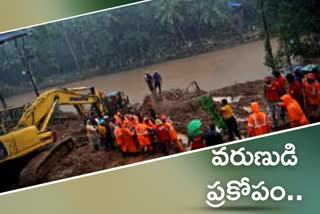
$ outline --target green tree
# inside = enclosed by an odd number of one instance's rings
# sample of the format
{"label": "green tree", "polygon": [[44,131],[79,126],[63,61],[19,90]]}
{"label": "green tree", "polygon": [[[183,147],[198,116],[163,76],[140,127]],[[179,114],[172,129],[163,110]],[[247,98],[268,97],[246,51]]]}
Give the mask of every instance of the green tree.
{"label": "green tree", "polygon": [[273,55],[273,52],[271,42],[271,34],[269,28],[269,24],[267,19],[266,8],[267,8],[264,0],[257,0],[257,3],[260,15],[263,28],[265,44],[265,53],[266,51],[265,60],[265,64],[273,70],[271,71],[275,71],[276,67],[276,61]]}
{"label": "green tree", "polygon": [[184,44],[186,43],[186,38],[182,30],[181,26],[182,24],[185,20],[183,14],[181,10],[182,2],[184,1],[180,0],[161,0],[163,1],[159,1],[159,2],[156,6],[158,9],[155,16],[160,22],[162,26],[168,27],[169,32],[173,33],[179,36],[179,40]]}

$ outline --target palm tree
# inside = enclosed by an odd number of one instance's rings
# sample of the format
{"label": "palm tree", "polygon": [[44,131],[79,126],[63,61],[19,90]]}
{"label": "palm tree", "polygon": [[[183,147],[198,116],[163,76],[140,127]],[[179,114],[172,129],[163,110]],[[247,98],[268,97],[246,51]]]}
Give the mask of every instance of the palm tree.
{"label": "palm tree", "polygon": [[265,8],[265,4],[264,0],[258,0],[258,8],[260,12],[262,23],[264,31],[265,41],[265,48],[266,54],[265,59],[266,57],[266,64],[273,70],[271,71],[275,71],[276,67],[274,63],[274,58],[271,43],[271,39],[268,22],[267,20]]}
{"label": "palm tree", "polygon": [[57,24],[59,30],[64,39],[71,54],[75,65],[78,73],[79,71],[80,73],[81,69],[78,58],[75,51],[70,39],[67,31],[66,30],[64,23],[65,22],[61,22],[61,24],[59,25]]}
{"label": "palm tree", "polygon": [[181,26],[185,19],[181,10],[181,6],[182,0],[162,0],[156,5],[158,9],[157,8],[157,12],[155,16],[156,19],[159,20],[161,25],[169,28],[171,32],[179,35],[184,44],[185,44],[186,40],[186,38],[182,30]]}
{"label": "palm tree", "polygon": [[126,52],[122,51],[123,47],[120,42],[124,40],[124,34],[122,30],[121,32],[122,23],[116,10],[111,13],[107,13],[109,14],[104,15],[103,19],[106,30],[106,35],[108,42],[112,48],[109,49],[107,55],[112,55],[112,59],[109,63],[113,64],[111,65],[113,66],[122,68],[123,65],[122,60],[123,55],[122,54]]}
{"label": "palm tree", "polygon": [[202,2],[202,5],[199,1],[199,5],[201,9],[201,18],[204,23],[213,27],[215,27],[220,23],[222,23],[230,21],[230,17],[227,14],[228,10],[228,6],[226,1],[224,0],[211,0],[209,1],[209,5],[208,7],[208,2]]}

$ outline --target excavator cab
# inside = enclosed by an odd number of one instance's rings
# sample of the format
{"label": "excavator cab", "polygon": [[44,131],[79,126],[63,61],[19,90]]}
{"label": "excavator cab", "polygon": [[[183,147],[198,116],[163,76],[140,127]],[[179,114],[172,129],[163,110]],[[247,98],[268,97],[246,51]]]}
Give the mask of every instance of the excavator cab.
{"label": "excavator cab", "polygon": [[22,106],[14,107],[2,110],[0,110],[0,136],[9,133],[12,129],[12,128],[16,126],[24,111],[26,107],[25,105]]}
{"label": "excavator cab", "polygon": [[4,159],[8,157],[8,152],[6,148],[5,147],[1,141],[0,143],[0,160]]}
{"label": "excavator cab", "polygon": [[115,114],[118,111],[126,111],[126,109],[128,109],[130,103],[129,100],[128,96],[123,92],[121,91],[116,91],[108,94],[107,95],[105,99],[105,104],[108,110],[108,113],[111,115]]}

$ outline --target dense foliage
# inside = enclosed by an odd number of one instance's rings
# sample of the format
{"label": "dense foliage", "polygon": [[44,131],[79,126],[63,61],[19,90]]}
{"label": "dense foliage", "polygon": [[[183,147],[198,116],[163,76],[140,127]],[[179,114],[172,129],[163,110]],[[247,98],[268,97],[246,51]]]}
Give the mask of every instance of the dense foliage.
{"label": "dense foliage", "polygon": [[[103,12],[92,15],[32,28],[32,35],[25,38],[27,54],[31,61],[32,68],[37,81],[40,85],[57,83],[57,81],[64,81],[73,74],[85,76],[91,73],[109,73],[146,65],[198,51],[234,40],[241,41],[246,34],[252,30],[263,31],[260,11],[265,11],[270,33],[279,37],[281,42],[279,53],[279,58],[285,57],[288,61],[294,57],[311,57],[319,55],[319,17],[314,14],[319,14],[318,1],[312,0],[268,0],[261,9],[257,3],[260,0],[237,0],[243,4],[243,8],[231,7],[228,0],[154,0],[154,1],[120,9]],[[23,68],[13,41],[0,46],[0,93],[8,94],[12,92],[23,91],[31,88],[27,77],[22,74]],[[22,43],[21,38],[17,43]]]}
{"label": "dense foliage", "polygon": [[256,0],[260,2],[264,1],[266,3],[258,5],[261,17],[261,11],[264,11],[268,20],[268,24],[271,29],[269,33],[274,33],[279,39],[279,48],[275,57],[268,55],[268,49],[266,46],[266,64],[272,67],[280,66],[290,64],[292,64],[292,60],[299,61],[319,57],[320,53],[320,15],[320,2],[316,0],[270,0],[266,1],[262,0]]}

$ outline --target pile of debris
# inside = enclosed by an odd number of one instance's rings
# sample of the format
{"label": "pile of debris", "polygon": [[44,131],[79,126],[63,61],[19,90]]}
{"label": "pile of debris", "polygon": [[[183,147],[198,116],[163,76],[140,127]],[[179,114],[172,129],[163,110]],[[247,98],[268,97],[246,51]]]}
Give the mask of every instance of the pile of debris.
{"label": "pile of debris", "polygon": [[205,95],[212,97],[216,104],[218,109],[220,109],[220,103],[222,99],[227,99],[232,105],[235,115],[238,120],[240,127],[240,132],[245,137],[247,132],[246,128],[247,118],[251,111],[250,104],[253,101],[259,102],[262,110],[266,112],[266,104],[263,98],[263,81],[259,80],[256,81],[239,84],[207,92],[201,90],[197,91],[189,92],[187,90],[175,89],[163,92],[160,96],[151,98],[156,112],[160,113],[164,113],[170,116],[173,121],[178,132],[185,134],[187,134],[186,125],[188,122],[194,119],[200,119],[203,123],[203,129],[207,131],[211,121],[209,115],[202,107],[200,103],[201,97]]}

